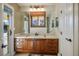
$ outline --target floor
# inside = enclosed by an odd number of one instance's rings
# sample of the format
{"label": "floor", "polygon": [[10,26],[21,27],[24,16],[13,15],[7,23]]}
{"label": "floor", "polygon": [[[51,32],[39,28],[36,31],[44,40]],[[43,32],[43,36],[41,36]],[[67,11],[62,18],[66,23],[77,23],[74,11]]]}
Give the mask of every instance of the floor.
{"label": "floor", "polygon": [[55,55],[50,55],[40,54],[36,54],[24,53],[16,53],[15,56],[53,56]]}

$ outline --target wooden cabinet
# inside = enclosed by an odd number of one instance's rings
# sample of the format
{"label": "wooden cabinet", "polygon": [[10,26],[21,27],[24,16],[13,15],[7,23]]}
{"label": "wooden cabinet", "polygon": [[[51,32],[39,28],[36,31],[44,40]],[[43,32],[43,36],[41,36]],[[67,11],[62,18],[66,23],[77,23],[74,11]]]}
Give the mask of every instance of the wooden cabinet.
{"label": "wooden cabinet", "polygon": [[56,54],[58,53],[58,40],[56,39],[48,39],[47,42],[47,46],[46,47],[47,53]]}
{"label": "wooden cabinet", "polygon": [[35,53],[40,53],[43,54],[41,53],[45,54],[43,53],[48,54],[57,54],[58,52],[58,39],[41,39],[43,38],[39,39],[28,39],[24,38],[26,39],[14,39],[16,40],[16,44],[14,45],[16,45],[15,49],[16,47],[16,52],[22,52]]}
{"label": "wooden cabinet", "polygon": [[33,49],[34,47],[33,52],[36,53],[42,53],[45,54],[43,53],[50,54],[55,54],[55,56],[58,52],[58,39],[36,39],[34,40]]}

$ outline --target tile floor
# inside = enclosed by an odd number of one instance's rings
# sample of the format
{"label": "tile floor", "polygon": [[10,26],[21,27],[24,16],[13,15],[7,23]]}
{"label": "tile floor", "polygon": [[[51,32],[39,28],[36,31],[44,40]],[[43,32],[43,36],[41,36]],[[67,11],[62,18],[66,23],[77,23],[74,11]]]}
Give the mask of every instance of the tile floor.
{"label": "tile floor", "polygon": [[24,53],[16,53],[15,56],[53,56],[55,55],[50,55],[40,54],[36,54]]}

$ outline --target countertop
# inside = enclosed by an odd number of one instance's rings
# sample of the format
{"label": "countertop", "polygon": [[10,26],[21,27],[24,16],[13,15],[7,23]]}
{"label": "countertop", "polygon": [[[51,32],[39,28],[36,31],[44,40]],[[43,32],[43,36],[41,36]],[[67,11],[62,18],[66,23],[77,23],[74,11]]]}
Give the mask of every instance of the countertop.
{"label": "countertop", "polygon": [[19,35],[15,35],[15,38],[29,38],[38,39],[42,38],[43,39],[48,39],[46,38],[51,39],[57,39],[59,38],[55,35],[33,35],[21,34],[23,35],[17,34]]}

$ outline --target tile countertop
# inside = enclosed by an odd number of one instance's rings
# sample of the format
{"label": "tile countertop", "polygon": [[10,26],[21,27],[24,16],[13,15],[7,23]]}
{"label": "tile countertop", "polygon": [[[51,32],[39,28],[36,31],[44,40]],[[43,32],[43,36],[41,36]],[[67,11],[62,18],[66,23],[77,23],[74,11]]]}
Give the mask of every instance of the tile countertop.
{"label": "tile countertop", "polygon": [[38,36],[32,35],[28,35],[22,34],[24,35],[17,34],[19,35],[15,35],[15,38],[30,38],[39,39],[40,38],[45,39],[49,38],[47,39],[53,39],[51,38],[55,39],[58,39],[57,35],[36,35]]}

